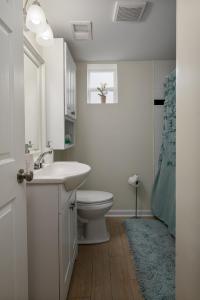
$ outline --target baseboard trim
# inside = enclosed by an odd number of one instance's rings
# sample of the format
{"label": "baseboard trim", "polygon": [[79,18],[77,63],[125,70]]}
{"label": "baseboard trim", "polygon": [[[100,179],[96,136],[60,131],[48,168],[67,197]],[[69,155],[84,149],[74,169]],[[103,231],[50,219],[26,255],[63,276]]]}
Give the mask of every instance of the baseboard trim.
{"label": "baseboard trim", "polygon": [[[111,210],[106,215],[106,217],[132,217],[136,215],[136,211],[134,210],[113,210],[115,209]],[[153,215],[151,210],[138,210],[138,216],[145,217],[152,217]]]}

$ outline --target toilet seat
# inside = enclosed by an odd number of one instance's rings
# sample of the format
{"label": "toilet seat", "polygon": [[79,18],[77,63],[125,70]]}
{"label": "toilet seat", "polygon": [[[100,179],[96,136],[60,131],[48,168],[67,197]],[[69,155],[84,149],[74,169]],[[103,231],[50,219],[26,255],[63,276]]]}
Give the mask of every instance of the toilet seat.
{"label": "toilet seat", "polygon": [[77,193],[77,204],[81,206],[88,205],[86,206],[93,205],[101,205],[105,204],[110,203],[113,201],[113,194],[108,192],[100,191],[82,190],[78,190]]}

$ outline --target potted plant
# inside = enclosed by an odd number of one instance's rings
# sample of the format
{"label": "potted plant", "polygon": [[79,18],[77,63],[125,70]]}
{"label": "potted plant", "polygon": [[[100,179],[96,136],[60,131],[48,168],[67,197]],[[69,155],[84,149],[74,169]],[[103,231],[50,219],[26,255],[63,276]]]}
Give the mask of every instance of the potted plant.
{"label": "potted plant", "polygon": [[106,103],[106,96],[107,92],[106,88],[107,84],[106,83],[102,83],[99,88],[98,86],[97,88],[98,94],[101,98],[101,103]]}

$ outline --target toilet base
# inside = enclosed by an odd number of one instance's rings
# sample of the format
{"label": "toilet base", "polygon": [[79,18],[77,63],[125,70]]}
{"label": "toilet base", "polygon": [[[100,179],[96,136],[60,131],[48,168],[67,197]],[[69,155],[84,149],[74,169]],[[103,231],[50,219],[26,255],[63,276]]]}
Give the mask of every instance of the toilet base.
{"label": "toilet base", "polygon": [[107,230],[107,229],[104,216],[103,218],[89,220],[88,222],[80,225],[82,228],[81,233],[78,240],[78,244],[96,244],[106,242],[110,240],[110,236]]}
{"label": "toilet base", "polygon": [[108,242],[110,240],[110,236],[108,233],[107,239],[99,240],[92,240],[84,239],[84,238],[80,240],[79,238],[78,243],[80,245],[94,244],[98,244]]}

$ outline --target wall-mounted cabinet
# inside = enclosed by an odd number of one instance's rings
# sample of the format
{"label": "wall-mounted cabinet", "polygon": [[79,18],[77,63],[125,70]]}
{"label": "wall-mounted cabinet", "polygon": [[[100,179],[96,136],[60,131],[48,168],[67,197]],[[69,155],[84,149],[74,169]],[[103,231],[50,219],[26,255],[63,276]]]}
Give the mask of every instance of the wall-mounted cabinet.
{"label": "wall-mounted cabinet", "polygon": [[44,49],[44,57],[46,65],[46,91],[47,131],[47,141],[49,141],[53,149],[63,150],[71,147],[74,145],[75,137],[75,131],[74,133],[76,114],[76,65],[67,46],[67,45],[63,38],[56,38],[52,46]]}

